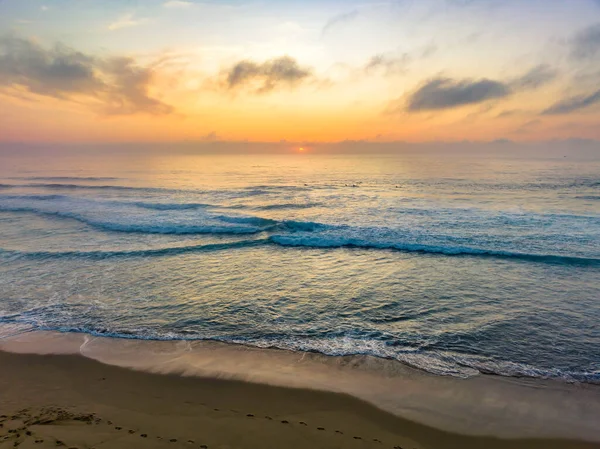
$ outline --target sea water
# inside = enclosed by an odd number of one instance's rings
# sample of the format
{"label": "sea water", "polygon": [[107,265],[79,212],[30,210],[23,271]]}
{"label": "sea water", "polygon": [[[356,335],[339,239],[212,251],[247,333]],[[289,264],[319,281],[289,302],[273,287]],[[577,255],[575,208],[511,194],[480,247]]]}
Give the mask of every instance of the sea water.
{"label": "sea water", "polygon": [[0,154],[0,338],[41,330],[149,340],[209,340],[330,355],[367,355],[397,361],[436,375],[473,377],[485,372],[505,376],[553,378],[574,382],[600,383],[600,157],[576,157],[553,154],[487,153],[470,154],[403,152],[388,154],[320,154],[314,152],[277,154],[205,154],[132,151],[39,151],[33,152],[10,151]]}

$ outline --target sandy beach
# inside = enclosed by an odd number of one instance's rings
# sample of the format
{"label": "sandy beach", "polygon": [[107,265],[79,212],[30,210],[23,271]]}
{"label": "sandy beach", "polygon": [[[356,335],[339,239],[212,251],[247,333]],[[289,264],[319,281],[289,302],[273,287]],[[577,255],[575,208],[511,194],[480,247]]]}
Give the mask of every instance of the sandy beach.
{"label": "sandy beach", "polygon": [[18,447],[55,448],[151,448],[155,447],[184,448],[391,448],[415,449],[430,448],[595,448],[599,444],[564,440],[509,440],[481,437],[461,436],[404,420],[347,395],[300,389],[284,388],[236,381],[144,373],[104,364],[76,355],[37,355],[0,352],[0,448]]}

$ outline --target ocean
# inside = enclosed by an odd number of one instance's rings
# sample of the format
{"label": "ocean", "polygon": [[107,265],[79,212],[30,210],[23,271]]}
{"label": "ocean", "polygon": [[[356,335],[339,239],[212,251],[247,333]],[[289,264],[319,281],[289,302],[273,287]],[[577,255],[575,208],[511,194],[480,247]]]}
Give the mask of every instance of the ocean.
{"label": "ocean", "polygon": [[66,151],[0,153],[0,339],[40,330],[139,340],[215,341],[336,356],[366,355],[399,362],[435,375],[467,378],[487,374],[560,380],[600,384],[600,156],[574,158],[570,153],[472,153],[320,154],[312,152],[281,154],[216,154]]}

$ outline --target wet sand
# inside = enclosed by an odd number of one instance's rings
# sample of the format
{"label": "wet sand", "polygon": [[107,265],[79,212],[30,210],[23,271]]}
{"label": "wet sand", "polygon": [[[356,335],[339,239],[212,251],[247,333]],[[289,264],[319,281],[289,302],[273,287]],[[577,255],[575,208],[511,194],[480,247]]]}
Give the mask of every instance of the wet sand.
{"label": "wet sand", "polygon": [[462,436],[402,419],[348,395],[301,389],[286,388],[228,380],[145,373],[103,364],[78,355],[37,355],[0,352],[0,447],[73,448],[252,448],[397,448],[410,449],[433,448],[497,448],[558,449],[599,448],[600,444],[554,439],[501,439],[485,437]]}

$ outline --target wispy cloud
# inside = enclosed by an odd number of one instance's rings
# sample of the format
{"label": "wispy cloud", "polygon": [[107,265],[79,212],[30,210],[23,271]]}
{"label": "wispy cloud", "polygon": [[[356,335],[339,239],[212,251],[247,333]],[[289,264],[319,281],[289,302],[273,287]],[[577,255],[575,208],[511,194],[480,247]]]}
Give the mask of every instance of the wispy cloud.
{"label": "wispy cloud", "polygon": [[382,71],[387,75],[395,75],[401,73],[405,73],[412,62],[429,58],[437,52],[437,47],[433,42],[423,47],[413,49],[410,53],[406,52],[401,54],[387,53],[380,53],[371,57],[365,65],[364,69],[366,73],[380,72]]}
{"label": "wispy cloud", "polygon": [[592,106],[600,103],[600,90],[596,91],[596,92],[586,95],[573,96],[559,101],[543,112],[544,115],[556,115],[565,114],[586,109]]}
{"label": "wispy cloud", "polygon": [[157,114],[167,114],[173,111],[172,107],[150,96],[148,92],[153,75],[153,68],[139,66],[133,58],[98,58],[79,52],[60,44],[49,49],[29,40],[13,36],[0,38],[0,88],[21,87],[32,93],[64,100],[72,100],[76,97],[85,97],[100,103],[103,114],[120,115],[140,113]]}
{"label": "wispy cloud", "polygon": [[380,70],[383,70],[387,74],[393,74],[402,73],[406,71],[408,65],[413,59],[406,53],[397,57],[383,54],[379,54],[371,57],[365,66],[365,72],[370,73]]}
{"label": "wispy cloud", "polygon": [[282,85],[295,86],[308,78],[312,75],[312,71],[308,68],[301,67],[294,58],[287,56],[277,58],[260,63],[249,60],[240,61],[222,73],[225,77],[225,83],[228,89],[232,89],[244,86],[251,86],[256,93],[264,93],[272,90]]}
{"label": "wispy cloud", "polygon": [[359,13],[358,10],[352,10],[352,11],[335,16],[329,19],[322,29],[322,36],[325,36],[333,28],[339,25],[353,20],[358,17]]}
{"label": "wispy cloud", "polygon": [[193,6],[193,3],[189,1],[175,0],[171,0],[164,3],[163,4],[164,7],[169,8],[174,8],[185,9],[190,7]]}
{"label": "wispy cloud", "polygon": [[112,31],[137,26],[147,22],[146,18],[135,19],[133,14],[130,13],[125,15],[108,25],[108,29]]}
{"label": "wispy cloud", "polygon": [[556,79],[558,75],[558,71],[547,65],[538,65],[526,73],[511,82],[512,87],[519,89],[533,89],[538,88]]}

